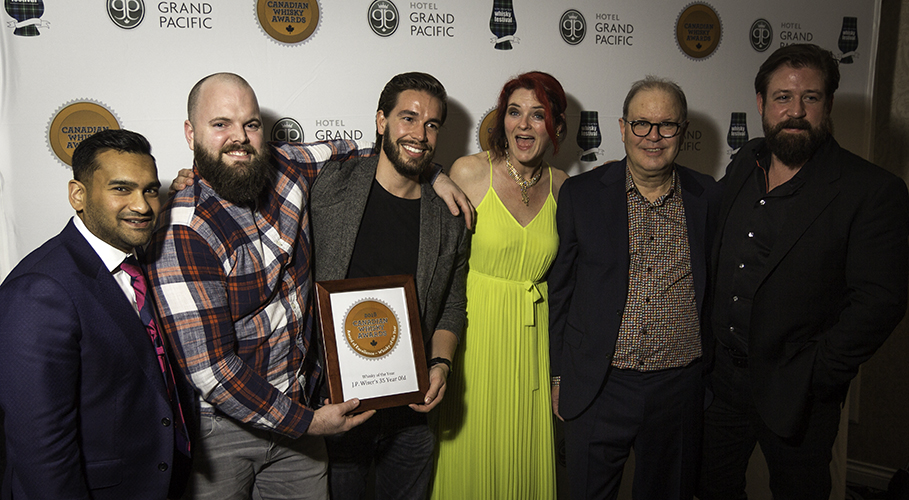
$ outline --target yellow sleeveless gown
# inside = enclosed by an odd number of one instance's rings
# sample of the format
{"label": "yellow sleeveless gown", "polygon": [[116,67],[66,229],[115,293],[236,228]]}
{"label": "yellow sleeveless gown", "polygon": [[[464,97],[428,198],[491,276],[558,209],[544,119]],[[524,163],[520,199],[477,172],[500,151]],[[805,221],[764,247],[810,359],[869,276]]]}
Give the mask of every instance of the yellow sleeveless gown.
{"label": "yellow sleeveless gown", "polygon": [[491,499],[548,500],[556,497],[555,458],[549,381],[548,292],[545,278],[557,251],[556,202],[553,196],[550,170],[550,192],[541,210],[526,227],[522,227],[505,207],[491,185],[478,207],[476,229],[472,238],[467,279],[467,327],[455,359],[455,364],[444,399],[440,406],[438,455],[431,499]]}

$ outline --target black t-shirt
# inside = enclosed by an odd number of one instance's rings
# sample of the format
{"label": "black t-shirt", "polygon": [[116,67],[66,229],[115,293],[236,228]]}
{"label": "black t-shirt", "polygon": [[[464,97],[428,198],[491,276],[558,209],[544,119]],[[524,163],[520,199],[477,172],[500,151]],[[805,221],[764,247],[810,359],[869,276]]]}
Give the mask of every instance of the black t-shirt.
{"label": "black t-shirt", "polygon": [[373,180],[365,211],[359,228],[348,271],[347,278],[354,278],[406,274],[414,276],[416,272],[419,247],[420,217],[420,199],[407,199],[399,198],[387,192],[377,181]]}

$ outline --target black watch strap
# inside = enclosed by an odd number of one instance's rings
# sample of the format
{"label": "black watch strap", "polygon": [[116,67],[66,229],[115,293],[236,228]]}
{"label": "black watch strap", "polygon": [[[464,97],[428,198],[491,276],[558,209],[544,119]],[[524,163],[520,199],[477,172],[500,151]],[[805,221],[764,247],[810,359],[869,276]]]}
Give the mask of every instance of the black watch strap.
{"label": "black watch strap", "polygon": [[452,369],[452,362],[448,359],[440,357],[435,357],[430,360],[428,364],[430,368],[438,364],[442,364],[446,365],[449,369],[448,375],[450,376]]}

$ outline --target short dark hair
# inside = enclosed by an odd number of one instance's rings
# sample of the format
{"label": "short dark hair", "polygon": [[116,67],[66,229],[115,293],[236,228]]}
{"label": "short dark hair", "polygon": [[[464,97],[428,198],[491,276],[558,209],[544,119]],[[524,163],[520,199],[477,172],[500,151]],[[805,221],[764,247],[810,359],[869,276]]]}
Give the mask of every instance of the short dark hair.
{"label": "short dark hair", "polygon": [[[424,91],[440,101],[441,109],[441,123],[444,124],[447,116],[447,93],[443,85],[434,76],[421,72],[409,72],[396,75],[387,83],[383,89],[378,102],[377,111],[381,111],[388,118],[397,104],[400,94],[407,90]],[[377,130],[375,149],[380,150],[382,143],[382,136]]]}
{"label": "short dark hair", "polygon": [[81,141],[74,151],[72,158],[72,166],[74,179],[81,182],[85,182],[98,169],[97,156],[100,152],[110,149],[123,153],[131,153],[148,155],[154,163],[154,158],[151,154],[151,146],[145,137],[135,132],[123,129],[109,129],[94,134]]}
{"label": "short dark hair", "polygon": [[[794,44],[776,49],[761,66],[755,78],[754,85],[756,93],[761,95],[766,101],[766,92],[772,75],[780,66],[785,65],[795,68],[808,67],[821,72],[824,82],[824,90],[825,98],[833,96],[838,87],[840,76],[838,62],[830,51],[813,44]],[[828,108],[832,101],[827,99]]]}
{"label": "short dark hair", "polygon": [[684,124],[687,120],[688,109],[686,96],[680,86],[676,83],[670,80],[651,75],[647,75],[644,79],[634,82],[631,87],[623,103],[622,118],[627,121],[630,103],[635,96],[642,91],[648,91],[657,90],[665,92],[674,98],[681,109],[681,114],[680,121]]}
{"label": "short dark hair", "polygon": [[247,81],[237,74],[226,72],[219,72],[207,76],[198,81],[193,87],[190,92],[187,101],[187,117],[192,123],[196,108],[198,105],[199,97],[203,84],[210,79],[216,79],[235,83],[243,87],[251,89],[251,87]]}
{"label": "short dark hair", "polygon": [[543,105],[547,132],[553,145],[554,153],[558,153],[560,136],[556,132],[561,127],[563,134],[561,138],[567,136],[567,124],[564,115],[567,105],[567,99],[559,81],[547,72],[533,71],[518,75],[504,84],[497,101],[496,120],[489,137],[490,148],[494,156],[500,158],[504,156],[507,146],[507,139],[505,131],[504,122],[509,100],[513,92],[519,89],[525,89],[533,91],[535,98]]}

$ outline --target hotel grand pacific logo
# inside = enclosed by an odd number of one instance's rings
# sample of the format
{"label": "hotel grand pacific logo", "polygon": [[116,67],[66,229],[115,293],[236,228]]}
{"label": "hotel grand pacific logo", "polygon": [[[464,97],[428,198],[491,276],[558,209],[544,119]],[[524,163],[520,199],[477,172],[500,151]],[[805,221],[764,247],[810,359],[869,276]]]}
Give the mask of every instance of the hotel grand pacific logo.
{"label": "hotel grand pacific logo", "polygon": [[279,45],[298,45],[306,42],[317,32],[321,15],[319,2],[315,0],[293,1],[271,0],[257,0],[255,6],[255,13],[256,19],[262,32]]}
{"label": "hotel grand pacific logo", "polygon": [[[568,9],[560,16],[558,29],[561,37],[566,43],[573,46],[578,45],[586,39],[591,39],[596,45],[605,46],[632,46],[634,42],[634,36],[635,26],[616,13],[612,12],[598,12],[594,14],[592,27],[588,25],[586,17],[578,9]],[[587,38],[588,31],[594,34],[592,38]]]}
{"label": "hotel grand pacific logo", "polygon": [[374,0],[367,9],[367,20],[371,30],[380,37],[389,37],[395,34],[400,26],[405,26],[405,30],[411,37],[428,38],[456,38],[456,18],[454,14],[446,10],[445,5],[437,2],[411,1],[405,5],[411,9],[403,15],[396,4],[390,0]]}
{"label": "hotel grand pacific logo", "polygon": [[130,30],[140,26],[149,17],[149,22],[154,22],[160,30],[210,30],[214,28],[214,8],[210,2],[151,2],[155,8],[150,12],[144,0],[106,0],[106,10],[109,18],[113,24],[122,29]]}

